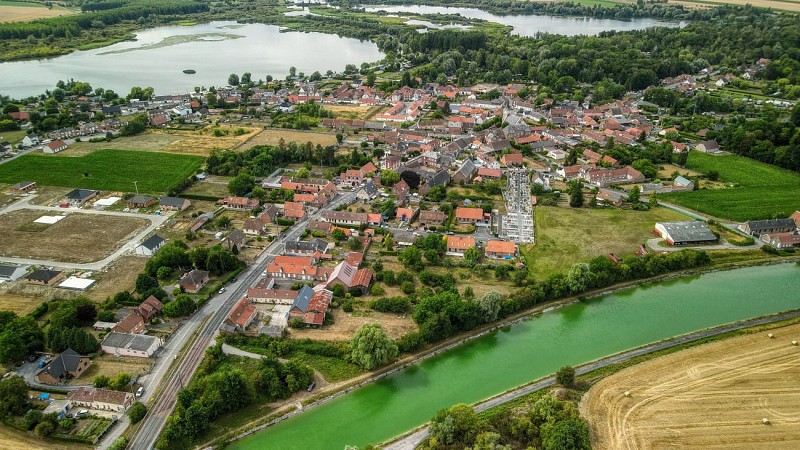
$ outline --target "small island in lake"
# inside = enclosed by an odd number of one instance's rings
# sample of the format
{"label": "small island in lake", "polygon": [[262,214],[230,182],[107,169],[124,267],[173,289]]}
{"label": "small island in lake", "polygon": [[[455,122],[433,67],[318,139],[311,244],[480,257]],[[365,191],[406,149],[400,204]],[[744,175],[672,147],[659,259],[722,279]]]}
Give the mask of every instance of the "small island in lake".
{"label": "small island in lake", "polygon": [[196,72],[196,70],[192,69],[187,69],[183,70],[183,73],[188,74],[195,74]]}

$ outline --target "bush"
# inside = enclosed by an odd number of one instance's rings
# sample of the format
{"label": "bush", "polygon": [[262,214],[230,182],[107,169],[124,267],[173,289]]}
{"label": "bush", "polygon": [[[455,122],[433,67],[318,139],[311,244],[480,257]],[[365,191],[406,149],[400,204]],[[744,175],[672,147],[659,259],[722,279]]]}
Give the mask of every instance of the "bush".
{"label": "bush", "polygon": [[381,312],[404,313],[408,311],[411,305],[407,297],[392,297],[388,298],[384,297],[373,301],[370,305],[371,308]]}
{"label": "bush", "polygon": [[345,301],[342,307],[343,311],[346,312],[352,312],[353,310],[353,304],[352,300],[347,300],[349,301]]}
{"label": "bush", "polygon": [[146,406],[142,402],[137,401],[129,408],[128,413],[130,419],[132,424],[135,424],[141,421],[145,416],[147,412]]}
{"label": "bush", "polygon": [[305,325],[302,319],[296,318],[294,318],[290,320],[289,324],[291,328],[303,328]]}
{"label": "bush", "polygon": [[573,387],[575,380],[575,369],[570,366],[565,366],[557,371],[556,376],[556,381],[560,384],[565,387]]}
{"label": "bush", "polygon": [[411,353],[420,349],[424,346],[425,342],[422,335],[416,331],[411,331],[400,337],[397,342],[398,348],[400,353]]}
{"label": "bush", "polygon": [[416,289],[414,283],[411,281],[404,281],[401,285],[401,291],[406,294],[410,294],[414,293],[415,289]]}
{"label": "bush", "polygon": [[123,436],[116,439],[113,443],[109,448],[109,450],[125,450],[128,444],[128,440],[127,438]]}
{"label": "bush", "polygon": [[48,421],[44,421],[35,426],[34,432],[37,436],[42,437],[48,436],[50,434],[56,429],[52,422]]}
{"label": "bush", "polygon": [[373,285],[370,289],[369,293],[372,295],[384,295],[385,291],[381,286],[377,285]]}

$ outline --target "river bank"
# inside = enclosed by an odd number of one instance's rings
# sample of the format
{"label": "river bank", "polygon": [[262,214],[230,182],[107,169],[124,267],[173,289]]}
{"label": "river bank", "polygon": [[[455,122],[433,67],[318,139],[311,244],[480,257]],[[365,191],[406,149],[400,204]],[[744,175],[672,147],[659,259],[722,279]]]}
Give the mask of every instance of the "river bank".
{"label": "river bank", "polygon": [[[798,261],[795,259],[766,258],[768,260],[719,264],[693,270],[662,275],[648,279],[628,282],[613,287],[585,293],[580,296],[566,298],[553,302],[549,302],[507,318],[501,322],[484,326],[469,333],[456,336],[416,354],[409,355],[382,369],[342,383],[333,390],[327,391],[307,400],[303,407],[302,411],[308,411],[343,396],[348,393],[385,378],[398,372],[418,365],[433,357],[438,356],[466,343],[506,328],[514,324],[538,315],[597,297],[605,296],[637,286],[645,286],[656,283],[714,272],[749,266]],[[298,415],[301,411],[284,408],[266,417],[256,420],[234,430],[228,434],[208,443],[210,445],[217,445],[238,440]]]}

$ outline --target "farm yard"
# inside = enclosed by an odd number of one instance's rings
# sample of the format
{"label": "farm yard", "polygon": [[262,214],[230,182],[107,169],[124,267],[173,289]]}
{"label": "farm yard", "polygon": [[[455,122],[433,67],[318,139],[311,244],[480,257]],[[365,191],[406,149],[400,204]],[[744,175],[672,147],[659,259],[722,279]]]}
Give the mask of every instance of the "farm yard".
{"label": "farm yard", "polygon": [[597,256],[605,256],[612,252],[621,256],[632,254],[647,239],[653,236],[652,231],[656,222],[689,220],[685,215],[660,207],[645,211],[609,209],[577,209],[557,207],[537,206],[535,210],[536,232],[536,244],[532,246],[521,246],[521,253],[526,259],[530,276],[537,280],[544,280],[552,273],[566,273],[574,263],[586,262]]}
{"label": "farm yard", "polygon": [[[691,348],[630,367],[600,381],[585,394],[581,402],[581,413],[590,422],[593,448],[633,449],[666,448],[715,448],[738,449],[765,448],[798,448],[800,444],[800,393],[796,381],[800,374],[799,348],[790,343],[800,337],[800,323],[770,330],[775,339],[768,338],[768,331],[761,331]],[[768,418],[768,426],[761,421]]]}
{"label": "farm yard", "polygon": [[734,186],[729,188],[665,194],[658,197],[663,200],[681,205],[716,217],[738,221],[742,221],[780,217],[787,217],[800,206],[800,176],[787,170],[746,158],[732,155],[714,156],[691,151],[687,163],[687,168],[705,174],[713,170],[717,171],[721,180]]}
{"label": "farm yard", "polygon": [[282,138],[285,143],[294,142],[304,144],[309,141],[314,145],[318,144],[323,146],[334,145],[337,143],[335,133],[304,131],[285,129],[268,128],[262,131],[250,139],[239,148],[239,150],[246,150],[259,145],[268,145],[277,146]]}
{"label": "farm yard", "polygon": [[138,181],[138,188],[141,193],[165,193],[197,170],[202,162],[202,157],[162,153],[103,149],[78,157],[59,157],[29,154],[14,159],[0,166],[0,182],[15,183],[24,180],[34,180],[40,185],[45,185],[129,192],[134,191],[134,181]]}
{"label": "farm yard", "polygon": [[0,227],[3,231],[4,238],[0,243],[0,256],[48,260],[75,263],[85,263],[97,261],[107,256],[123,244],[125,239],[146,225],[149,221],[142,219],[116,216],[73,213],[53,225],[35,224],[34,220],[47,213],[34,210],[18,210],[0,216]]}
{"label": "farm yard", "polygon": [[44,18],[71,14],[74,12],[60,6],[55,5],[50,9],[42,3],[11,1],[0,1],[0,23],[29,21]]}

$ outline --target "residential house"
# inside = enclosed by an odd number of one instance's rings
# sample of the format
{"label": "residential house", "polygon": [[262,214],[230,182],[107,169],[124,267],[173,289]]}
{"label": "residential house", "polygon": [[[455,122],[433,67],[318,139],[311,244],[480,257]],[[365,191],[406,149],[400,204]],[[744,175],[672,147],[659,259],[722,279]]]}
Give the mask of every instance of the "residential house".
{"label": "residential house", "polygon": [[372,180],[367,180],[356,193],[356,197],[361,201],[368,202],[378,197],[379,192],[376,186]]}
{"label": "residential house", "polygon": [[239,300],[224,320],[219,330],[230,334],[245,333],[247,329],[257,318],[258,312],[255,306],[251,303],[249,299],[245,297]]}
{"label": "residential house", "polygon": [[340,179],[341,183],[348,186],[355,187],[359,186],[363,183],[365,174],[359,169],[350,169],[340,174]]}
{"label": "residential house", "polygon": [[114,332],[112,331],[106,335],[101,344],[101,349],[106,353],[117,356],[148,357],[152,357],[163,343],[159,337],[140,334],[131,334]]}
{"label": "residential house", "polygon": [[299,291],[288,289],[260,288],[250,288],[247,293],[246,298],[255,303],[279,304],[286,305],[291,305]]}
{"label": "residential house", "polygon": [[694,182],[682,176],[677,176],[673,181],[673,186],[680,189],[690,191],[694,190]]}
{"label": "residential house", "polygon": [[252,199],[244,197],[225,197],[216,203],[223,205],[226,209],[241,210],[253,210],[259,206],[259,201],[255,199]]}
{"label": "residential house", "polygon": [[201,270],[192,270],[181,276],[178,285],[184,291],[190,293],[196,293],[202,289],[202,288],[207,282],[209,278],[209,272]]}
{"label": "residential house", "polygon": [[237,252],[243,248],[246,237],[245,233],[240,230],[235,230],[230,233],[223,239],[220,242],[223,248],[233,252]]}
{"label": "residential house", "polygon": [[479,177],[483,180],[491,179],[492,180],[498,180],[502,178],[502,172],[500,169],[496,169],[483,167],[478,169],[477,173]]}
{"label": "residential house", "polygon": [[257,236],[263,234],[266,229],[266,224],[262,220],[255,218],[245,219],[243,226],[243,230],[244,234]]}
{"label": "residential house", "polygon": [[718,239],[708,226],[704,221],[683,221],[681,222],[670,222],[656,223],[655,228],[655,232],[663,238],[667,244],[679,246],[682,245],[705,244],[711,244],[716,243]]}
{"label": "residential house", "polygon": [[645,176],[640,172],[631,166],[623,168],[615,169],[596,169],[582,172],[582,177],[589,183],[599,187],[605,187],[610,185],[621,184],[641,183],[646,180]]}
{"label": "residential house", "polygon": [[795,211],[790,217],[793,221],[794,219],[797,228],[800,229],[800,211]]}
{"label": "residential house", "polygon": [[484,212],[481,208],[463,207],[457,207],[455,214],[456,219],[458,223],[463,224],[467,223],[478,224],[485,224],[487,223],[485,219]]}
{"label": "residential house", "polygon": [[430,178],[421,183],[418,190],[421,195],[426,195],[433,187],[442,186],[446,187],[450,180],[450,176],[447,170],[441,170],[435,174]]}
{"label": "residential house", "polygon": [[331,289],[340,284],[346,291],[350,292],[354,290],[358,290],[363,294],[367,294],[375,272],[368,268],[360,269],[349,261],[342,261],[333,270],[328,278],[326,285],[326,289]]}
{"label": "residential house", "polygon": [[36,189],[37,186],[35,181],[22,181],[11,186],[10,190],[14,193],[24,193],[29,192]]}
{"label": "residential house", "polygon": [[35,380],[39,383],[50,385],[57,385],[65,383],[68,379],[77,378],[91,365],[91,359],[86,356],[82,356],[72,349],[69,348],[57,356],[35,374]]}
{"label": "residential house", "polygon": [[156,201],[155,198],[145,195],[135,195],[128,200],[127,204],[129,208],[145,208],[155,204]]}
{"label": "residential house", "polygon": [[25,276],[26,281],[31,284],[48,285],[52,285],[62,280],[65,276],[63,272],[54,270],[44,269],[38,269]]}
{"label": "residential house", "polygon": [[89,387],[81,387],[76,390],[71,392],[67,397],[74,407],[82,407],[97,410],[118,412],[122,414],[134,403],[135,399],[133,393],[120,391]]}
{"label": "residential house", "polygon": [[395,198],[397,204],[404,204],[407,196],[410,191],[410,188],[406,181],[401,179],[400,181],[395,184],[392,188],[392,192]]}
{"label": "residential house", "polygon": [[99,195],[100,191],[91,190],[83,189],[75,189],[66,194],[65,198],[70,205],[75,206],[81,206],[89,200]]}
{"label": "residential house", "polygon": [[284,253],[291,254],[310,255],[318,252],[322,254],[327,254],[334,244],[318,238],[316,238],[310,241],[289,241],[284,244]]}
{"label": "residential house", "polygon": [[476,246],[476,242],[474,238],[470,236],[459,236],[451,235],[447,237],[446,251],[448,255],[457,256],[463,256],[465,251],[470,248],[474,248]]}
{"label": "residential house", "polygon": [[345,211],[336,211],[326,210],[321,213],[322,220],[328,222],[341,225],[359,226],[368,223],[368,213],[361,213]]}
{"label": "residential house", "polygon": [[262,213],[258,217],[264,224],[268,224],[275,223],[278,215],[279,211],[276,205],[272,204],[262,204],[263,209]]}
{"label": "residential house", "polygon": [[326,289],[313,289],[308,286],[304,286],[298,293],[287,315],[288,320],[300,320],[305,324],[311,326],[321,326],[324,322],[333,295],[331,291]]}
{"label": "residential house", "polygon": [[485,253],[488,258],[509,259],[516,257],[517,248],[515,243],[512,241],[490,240],[486,244]]}
{"label": "residential house", "polygon": [[67,144],[61,140],[53,140],[43,146],[43,153],[48,154],[54,154],[62,151],[67,148]]}
{"label": "residential house", "polygon": [[401,222],[405,222],[409,223],[413,222],[417,215],[419,210],[415,208],[401,207],[396,209],[396,215],[397,219]]}
{"label": "residential house", "polygon": [[597,196],[597,201],[607,205],[612,205],[617,207],[621,207],[626,197],[625,193],[608,189],[599,189]]}
{"label": "residential house", "polygon": [[168,197],[160,197],[159,201],[159,205],[160,209],[165,211],[172,210],[182,211],[186,209],[191,205],[191,201],[187,199],[175,197]]}
{"label": "residential house", "polygon": [[0,280],[5,281],[15,281],[20,278],[27,273],[29,266],[19,266],[7,264],[0,264]]}
{"label": "residential house", "polygon": [[721,151],[720,145],[714,140],[707,140],[709,141],[704,141],[696,145],[695,148],[697,150],[704,153],[710,153],[714,154],[716,153],[720,153]]}
{"label": "residential house", "polygon": [[740,225],[739,229],[744,232],[751,235],[756,235],[793,232],[798,226],[792,218],[783,218],[779,219],[759,220],[746,222]]}
{"label": "residential house", "polygon": [[478,169],[472,161],[471,159],[466,159],[459,168],[453,176],[452,180],[457,183],[468,183],[472,180],[473,176]]}
{"label": "residential house", "polygon": [[517,166],[522,166],[524,163],[524,158],[521,152],[511,152],[501,156],[501,161],[504,165],[508,167]]}
{"label": "residential house", "polygon": [[138,308],[138,312],[147,323],[154,317],[162,311],[164,305],[159,299],[152,295],[147,298],[140,304]]}
{"label": "residential house", "polygon": [[112,328],[112,331],[119,333],[134,334],[142,334],[145,330],[145,319],[139,314],[138,310],[131,312],[126,316]]}
{"label": "residential house", "polygon": [[285,202],[283,206],[283,215],[286,219],[297,220],[302,220],[305,216],[305,207],[303,203],[293,202]]}
{"label": "residential house", "polygon": [[440,211],[436,211],[427,210],[423,211],[420,211],[418,221],[420,227],[427,228],[431,226],[439,226],[443,225],[447,219],[447,215]]}
{"label": "residential house", "polygon": [[762,234],[762,241],[775,248],[775,249],[800,248],[800,232],[794,231],[796,232]]}
{"label": "residential house", "polygon": [[306,281],[317,281],[327,279],[331,269],[314,266],[314,257],[282,256],[277,256],[272,262],[267,265],[266,270],[267,274],[276,279],[284,279]]}
{"label": "residential house", "polygon": [[158,235],[154,234],[137,246],[135,248],[135,253],[138,255],[149,256],[153,256],[159,249],[165,245],[165,240]]}

